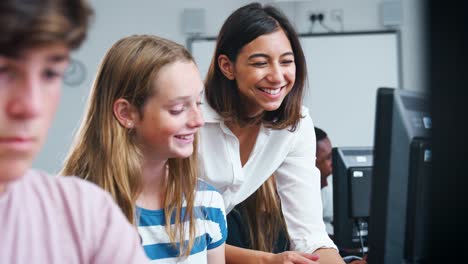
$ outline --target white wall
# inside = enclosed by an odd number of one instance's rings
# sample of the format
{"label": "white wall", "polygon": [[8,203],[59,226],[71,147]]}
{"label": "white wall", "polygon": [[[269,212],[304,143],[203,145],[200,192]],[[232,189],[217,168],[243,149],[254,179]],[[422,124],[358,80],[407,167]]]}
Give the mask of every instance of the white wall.
{"label": "white wall", "polygon": [[[184,8],[205,8],[206,34],[212,36],[216,35],[222,23],[233,10],[252,1],[242,0],[219,1],[215,0],[173,0],[169,1],[155,0],[139,0],[135,1],[121,0],[93,0],[91,2],[95,10],[95,17],[89,36],[81,48],[72,55],[86,65],[86,80],[80,86],[63,86],[62,98],[57,115],[45,146],[35,162],[34,166],[50,172],[58,171],[67,152],[84,111],[86,101],[94,76],[99,64],[107,49],[116,41],[125,36],[133,34],[153,34],[171,39],[182,44],[187,40],[182,31],[181,15]],[[284,9],[285,12],[296,25],[298,32],[307,32],[310,27],[307,19],[310,11],[322,11],[329,12],[335,9],[343,9],[344,30],[349,31],[385,29],[381,26],[379,19],[379,8],[380,0],[314,0],[298,2],[277,2],[264,0],[259,2],[265,3],[270,2]],[[421,68],[423,62],[421,44],[422,34],[420,28],[420,19],[422,0],[402,0],[403,4],[402,46],[403,64],[403,85],[406,89],[423,90],[425,85],[422,83]],[[327,22],[327,16],[325,22],[331,27],[340,28],[338,23]],[[316,26],[314,32],[318,32],[320,28]]]}
{"label": "white wall", "polygon": [[[279,0],[274,3],[283,9],[290,19],[294,22],[298,32],[310,32],[310,27],[309,14],[312,12],[322,12],[326,15],[324,23],[336,31],[340,31],[341,27],[339,22],[331,18],[331,12],[335,10],[341,10],[343,14],[344,31],[384,30],[389,28],[382,25],[381,19],[380,4],[386,0],[315,0],[293,1],[284,1]],[[402,20],[399,28],[401,32],[402,69],[402,79],[403,89],[422,91],[426,89],[423,76],[422,67],[425,63],[425,59],[423,56],[423,46],[424,34],[422,22],[424,0],[393,0],[396,1],[401,1]],[[316,23],[313,29],[313,33],[327,32],[327,30]]]}

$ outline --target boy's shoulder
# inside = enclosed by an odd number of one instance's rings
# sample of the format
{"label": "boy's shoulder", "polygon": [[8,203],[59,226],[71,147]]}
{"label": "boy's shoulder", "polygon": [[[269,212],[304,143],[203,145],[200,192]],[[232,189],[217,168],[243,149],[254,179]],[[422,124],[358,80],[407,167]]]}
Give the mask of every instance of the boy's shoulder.
{"label": "boy's shoulder", "polygon": [[37,194],[41,196],[42,199],[49,199],[53,202],[65,202],[70,205],[77,204],[75,205],[84,204],[93,204],[98,205],[100,201],[107,203],[111,199],[110,195],[93,183],[79,178],[75,176],[59,176],[51,175],[41,171],[33,170],[29,170],[25,176],[24,183],[27,188],[34,188]]}
{"label": "boy's shoulder", "polygon": [[[21,228],[27,230],[36,227],[43,229],[40,236],[33,237],[34,241],[27,241],[37,249],[40,242],[42,247],[56,249],[58,245],[69,250],[63,252],[59,250],[53,253],[54,259],[61,259],[65,256],[71,258],[80,258],[72,263],[85,263],[84,259],[92,259],[94,263],[148,263],[138,242],[136,232],[117,206],[113,201],[111,195],[94,184],[74,176],[54,176],[40,171],[30,170],[24,176],[12,189],[12,194],[16,203],[12,205],[20,212],[16,216],[20,215],[28,219],[34,219],[34,223]],[[19,201],[23,207],[19,207]],[[23,210],[24,207],[31,210]],[[95,241],[100,241],[97,245]]]}
{"label": "boy's shoulder", "polygon": [[85,189],[90,190],[95,192],[99,192],[103,191],[95,184],[77,177],[75,176],[62,176],[50,174],[39,170],[29,170],[25,176],[27,182],[30,182],[35,184],[47,186],[54,186],[62,188],[67,188],[71,190],[75,189]]}

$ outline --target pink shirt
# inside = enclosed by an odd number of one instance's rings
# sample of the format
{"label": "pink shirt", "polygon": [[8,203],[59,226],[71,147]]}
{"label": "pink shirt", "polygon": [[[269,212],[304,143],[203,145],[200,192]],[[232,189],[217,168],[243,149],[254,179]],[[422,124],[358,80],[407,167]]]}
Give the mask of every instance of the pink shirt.
{"label": "pink shirt", "polygon": [[110,195],[92,184],[74,177],[54,177],[35,171],[29,171],[23,178],[8,185],[4,193],[0,194],[0,263],[65,263],[69,264],[102,263],[149,263],[140,244],[136,229],[128,222],[118,207],[114,204]]}

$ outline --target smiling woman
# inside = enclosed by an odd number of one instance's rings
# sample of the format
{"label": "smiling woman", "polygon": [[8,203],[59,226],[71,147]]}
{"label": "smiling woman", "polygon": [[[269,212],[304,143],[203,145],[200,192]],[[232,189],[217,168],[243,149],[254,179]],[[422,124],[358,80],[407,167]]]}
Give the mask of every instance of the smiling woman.
{"label": "smiling woman", "polygon": [[[198,149],[203,176],[211,183],[221,190],[228,212],[256,191],[271,175],[275,175],[277,193],[283,206],[274,206],[272,211],[267,215],[280,215],[278,211],[281,207],[291,242],[291,251],[275,254],[244,249],[231,246],[226,246],[226,259],[228,263],[315,263],[320,256],[320,263],[342,263],[335,246],[326,233],[323,221],[320,193],[320,175],[313,162],[315,155],[315,140],[314,127],[307,109],[301,105],[306,75],[305,58],[296,32],[285,16],[275,8],[254,3],[242,7],[235,11],[227,18],[218,35],[214,56],[206,80],[206,103],[202,108],[205,119],[205,125],[201,130],[200,145]],[[281,230],[273,228],[266,231],[265,247],[256,249],[272,248],[274,235]],[[256,212],[267,209],[266,200],[274,201],[277,197],[261,198]],[[276,192],[268,191],[265,195],[276,196]],[[275,224],[266,226],[279,227]]]}
{"label": "smiling woman", "polygon": [[[278,30],[271,33],[260,36],[243,47],[242,50],[234,62],[229,59],[227,55],[221,54],[218,58],[218,63],[223,74],[230,80],[237,80],[237,85],[240,97],[244,107],[244,114],[249,117],[254,117],[259,115],[266,111],[273,111],[279,108],[286,95],[290,92],[294,84],[296,67],[294,63],[294,56],[291,45],[284,31]],[[269,43],[275,43],[275,45],[269,45]]]}
{"label": "smiling woman", "polygon": [[[301,115],[302,98],[306,76],[305,58],[296,32],[285,16],[273,7],[262,7],[258,4],[251,4],[236,10],[225,22],[219,34],[213,62],[210,66],[206,81],[206,99],[210,106],[226,121],[243,125],[256,123],[260,120],[269,127],[280,129],[287,128],[294,132],[299,122]],[[278,97],[270,96],[279,93]]]}

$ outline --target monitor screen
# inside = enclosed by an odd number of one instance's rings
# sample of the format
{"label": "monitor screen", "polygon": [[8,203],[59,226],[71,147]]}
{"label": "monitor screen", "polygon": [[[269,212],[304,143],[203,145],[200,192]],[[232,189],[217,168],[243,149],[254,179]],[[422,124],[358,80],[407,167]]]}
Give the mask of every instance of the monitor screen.
{"label": "monitor screen", "polygon": [[[430,141],[431,119],[429,113],[430,106],[428,95],[405,90],[388,88],[379,88],[377,94],[376,117],[374,136],[374,154],[368,241],[369,250],[368,263],[390,264],[407,262],[411,263],[416,254],[421,259],[424,253],[424,247],[421,246],[424,241],[419,228],[415,228],[415,221],[421,225],[425,219],[414,215],[415,206],[422,212],[426,207],[421,197],[425,195],[424,187],[413,183],[423,181],[429,177],[429,168],[431,160]],[[406,212],[410,210],[410,215]]]}
{"label": "monitor screen", "polygon": [[338,248],[342,256],[355,255],[360,255],[366,251],[367,229],[367,222],[369,214],[371,179],[372,173],[373,151],[371,147],[336,147],[332,149],[333,199],[333,222],[334,232],[333,239]]}

